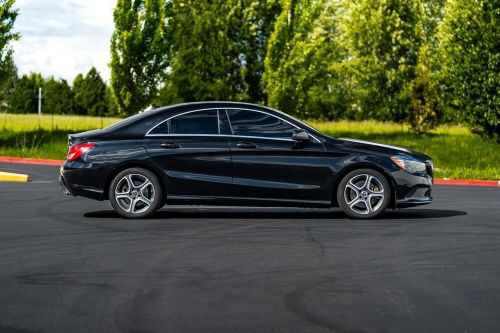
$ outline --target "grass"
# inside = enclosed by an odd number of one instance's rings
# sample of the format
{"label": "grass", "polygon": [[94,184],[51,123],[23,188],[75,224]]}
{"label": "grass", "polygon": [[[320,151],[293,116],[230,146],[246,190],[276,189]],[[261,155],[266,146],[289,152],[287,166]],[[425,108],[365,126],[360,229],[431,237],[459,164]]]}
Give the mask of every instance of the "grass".
{"label": "grass", "polygon": [[57,159],[64,159],[67,152],[67,137],[68,133],[76,133],[80,132],[108,126],[116,122],[121,119],[115,118],[106,118],[82,116],[50,115],[23,114],[21,115],[3,113],[0,117],[0,156],[27,157]]}
{"label": "grass", "polygon": [[[350,121],[324,122],[309,121],[307,122],[324,133],[338,137],[346,137],[400,146],[424,153],[432,157],[436,168],[436,176],[440,178],[473,179],[500,179],[500,145],[494,141],[472,133],[467,127],[455,125],[444,125],[426,135],[417,135],[411,132],[409,128],[400,124],[371,121],[354,122]],[[67,134],[79,132],[107,126],[119,120],[115,118],[101,118],[76,116],[26,115],[18,115],[4,114],[0,120],[0,156],[36,157],[41,158],[64,159],[67,152]]]}
{"label": "grass", "polygon": [[0,116],[0,127],[1,133],[8,132],[12,132],[19,133],[23,132],[44,131],[50,132],[55,131],[65,131],[69,133],[102,128],[110,125],[121,119],[115,118],[80,116],[56,115],[44,115],[40,116],[36,114],[11,114],[5,113]]}
{"label": "grass", "polygon": [[500,145],[494,141],[471,132],[467,127],[455,125],[443,125],[427,134],[419,135],[412,133],[408,127],[393,123],[386,123],[373,121],[353,122],[349,121],[329,122],[322,122],[308,121],[311,125],[324,133],[338,137],[344,137],[372,141],[380,143],[399,146],[427,154],[433,158],[436,171],[436,177],[443,178],[470,179],[500,179]]}

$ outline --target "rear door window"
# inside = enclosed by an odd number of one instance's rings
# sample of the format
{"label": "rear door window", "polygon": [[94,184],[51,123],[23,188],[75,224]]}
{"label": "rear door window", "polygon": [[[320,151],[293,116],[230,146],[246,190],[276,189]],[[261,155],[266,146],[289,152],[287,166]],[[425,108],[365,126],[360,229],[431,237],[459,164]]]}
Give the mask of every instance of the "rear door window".
{"label": "rear door window", "polygon": [[204,110],[200,111],[190,112],[176,116],[160,124],[151,131],[150,134],[157,135],[165,134],[184,135],[220,135],[218,115],[218,110]]}

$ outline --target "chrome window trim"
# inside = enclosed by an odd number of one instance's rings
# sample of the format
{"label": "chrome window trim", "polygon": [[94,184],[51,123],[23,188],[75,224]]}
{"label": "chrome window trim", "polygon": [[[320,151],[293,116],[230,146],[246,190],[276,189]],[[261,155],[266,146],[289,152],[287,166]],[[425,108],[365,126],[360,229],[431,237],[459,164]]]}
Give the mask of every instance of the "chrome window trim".
{"label": "chrome window trim", "polygon": [[224,109],[224,111],[225,113],[230,127],[231,135],[234,135],[234,133],[231,121],[229,117],[229,113],[228,113],[227,109]]}
{"label": "chrome window trim", "polygon": [[249,136],[235,135],[228,135],[220,134],[222,135],[212,134],[151,134],[147,136],[150,137],[209,137],[230,138],[243,138],[262,139],[273,140],[284,141],[295,142],[295,140],[282,138],[264,137]]}
{"label": "chrome window trim", "polygon": [[[236,107],[228,107],[224,108],[230,124],[232,135],[224,135],[224,137],[234,137],[255,138],[270,139],[284,141],[295,141],[290,139],[268,137],[246,136],[235,135],[231,124],[229,115],[228,110],[242,110],[246,111],[263,113],[270,116],[277,118],[285,122],[293,127],[297,129],[303,129],[298,126],[294,124],[289,121],[278,116],[265,111]],[[172,116],[162,121],[149,130],[144,137],[172,136],[220,136],[220,124],[219,127],[219,135],[209,134],[150,134],[151,131],[165,122],[177,117],[187,114],[196,112],[216,110],[217,111],[221,108],[203,108],[205,109],[200,109],[188,111]],[[316,137],[309,133],[308,133],[311,137],[319,143],[321,143]],[[218,125],[220,122],[219,113],[217,113],[218,117]]]}
{"label": "chrome window trim", "polygon": [[221,133],[220,114],[219,115],[220,111],[221,110],[217,109],[217,117],[218,131],[218,135],[222,134]]}

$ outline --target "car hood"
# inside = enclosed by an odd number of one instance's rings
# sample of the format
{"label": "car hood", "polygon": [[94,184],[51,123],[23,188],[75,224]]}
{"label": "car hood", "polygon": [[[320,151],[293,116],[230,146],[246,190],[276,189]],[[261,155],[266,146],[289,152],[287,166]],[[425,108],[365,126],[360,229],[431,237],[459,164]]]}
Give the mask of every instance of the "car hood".
{"label": "car hood", "polygon": [[345,138],[338,138],[344,146],[359,149],[361,149],[384,153],[396,155],[408,155],[423,161],[431,159],[430,157],[424,154],[400,147],[383,144],[372,142],[360,140]]}

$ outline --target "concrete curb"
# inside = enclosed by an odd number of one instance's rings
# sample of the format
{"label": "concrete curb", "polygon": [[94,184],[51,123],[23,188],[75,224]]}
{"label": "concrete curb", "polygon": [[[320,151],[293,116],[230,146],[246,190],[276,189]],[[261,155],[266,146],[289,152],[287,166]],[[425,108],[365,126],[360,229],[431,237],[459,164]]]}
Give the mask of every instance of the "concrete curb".
{"label": "concrete curb", "polygon": [[[435,185],[443,185],[466,186],[496,187],[500,187],[500,181],[494,180],[472,180],[450,179],[446,178],[442,179],[437,178],[433,180]],[[60,166],[65,162],[62,160],[40,159],[23,158],[13,157],[0,157],[0,163],[11,163],[26,164],[41,165],[56,166]]]}
{"label": "concrete curb", "polygon": [[29,176],[24,174],[20,174],[3,172],[0,171],[0,182],[28,182],[29,180]]}
{"label": "concrete curb", "polygon": [[61,160],[43,159],[22,158],[16,157],[0,157],[0,163],[11,163],[26,164],[39,165],[60,166],[65,162]]}
{"label": "concrete curb", "polygon": [[445,179],[435,179],[433,184],[442,185],[463,186],[471,186],[492,187],[500,187],[500,181],[490,180],[460,180],[444,178]]}

